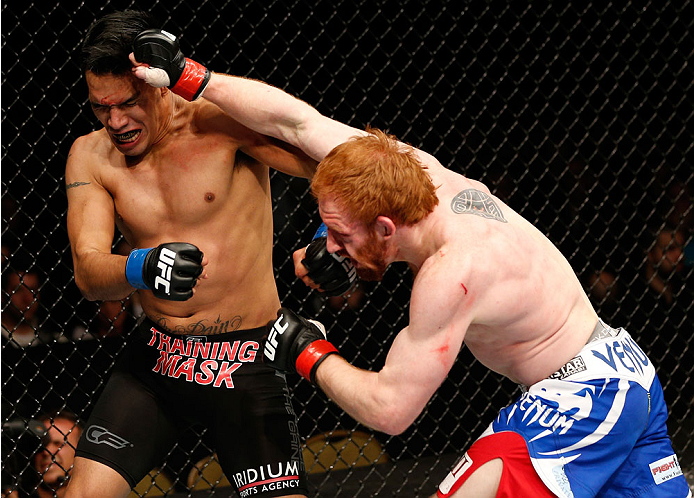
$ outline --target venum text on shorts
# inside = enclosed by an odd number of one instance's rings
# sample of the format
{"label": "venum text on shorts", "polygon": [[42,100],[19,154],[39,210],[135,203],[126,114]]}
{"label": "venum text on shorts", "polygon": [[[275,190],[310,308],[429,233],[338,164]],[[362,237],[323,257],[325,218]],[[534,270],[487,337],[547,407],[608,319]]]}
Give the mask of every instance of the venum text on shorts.
{"label": "venum text on shorts", "polygon": [[520,402],[514,405],[509,417],[510,420],[518,410],[518,416],[522,416],[522,421],[528,426],[532,425],[536,423],[547,429],[546,435],[556,432],[560,435],[565,434],[572,426],[577,418],[584,418],[586,413],[590,413],[590,406],[580,406],[591,403],[585,398],[579,397],[570,393],[564,393],[565,397],[577,400],[567,411],[578,409],[575,416],[568,416],[555,408],[547,404],[543,400],[532,394],[526,392],[521,397]]}

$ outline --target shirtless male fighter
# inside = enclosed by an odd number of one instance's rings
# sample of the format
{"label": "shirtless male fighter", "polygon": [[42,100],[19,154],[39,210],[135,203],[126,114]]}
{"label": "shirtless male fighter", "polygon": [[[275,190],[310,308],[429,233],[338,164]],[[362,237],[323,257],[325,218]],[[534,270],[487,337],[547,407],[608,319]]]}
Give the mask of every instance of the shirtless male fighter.
{"label": "shirtless male fighter", "polygon": [[[268,320],[273,319],[280,304],[273,273],[272,256],[273,235],[269,167],[296,176],[310,178],[317,162],[289,144],[249,129],[224,113],[217,104],[233,95],[223,88],[228,80],[183,57],[175,37],[158,29],[146,13],[126,10],[102,17],[91,26],[82,45],[82,61],[91,107],[103,127],[74,141],[67,162],[68,229],[74,264],[75,281],[86,298],[93,300],[121,300],[137,289],[146,316],[129,339],[129,343],[92,412],[78,446],[67,497],[123,497],[153,468],[160,465],[181,431],[194,423],[206,426],[223,469],[241,496],[307,496],[307,485],[296,421],[284,375],[262,363],[259,350]],[[155,61],[168,69],[166,86],[157,89],[133,75],[132,51],[145,61]],[[128,257],[110,253],[116,225],[134,249]],[[319,258],[335,259],[323,249]]]}
{"label": "shirtless male fighter", "polygon": [[[667,410],[654,366],[625,329],[614,329],[599,319],[567,260],[544,235],[481,184],[443,167],[432,155],[406,145],[377,130],[360,131],[330,119],[300,100],[261,82],[226,76],[229,97],[219,104],[231,116],[255,131],[280,138],[321,160],[311,185],[327,230],[327,250],[349,258],[362,278],[379,279],[391,262],[406,261],[415,271],[408,326],[397,335],[379,373],[358,369],[346,362],[326,339],[323,327],[281,307],[262,351],[266,362],[282,371],[297,372],[323,389],[329,397],[359,422],[389,434],[401,433],[415,420],[449,372],[464,342],[485,366],[517,382],[524,390],[518,401],[505,408],[453,468],[437,490],[438,497],[592,497],[639,496],[684,498],[690,494],[666,430]],[[305,250],[294,253],[297,275],[310,285],[315,285],[301,264]],[[140,76],[154,79],[155,68],[139,69]]]}

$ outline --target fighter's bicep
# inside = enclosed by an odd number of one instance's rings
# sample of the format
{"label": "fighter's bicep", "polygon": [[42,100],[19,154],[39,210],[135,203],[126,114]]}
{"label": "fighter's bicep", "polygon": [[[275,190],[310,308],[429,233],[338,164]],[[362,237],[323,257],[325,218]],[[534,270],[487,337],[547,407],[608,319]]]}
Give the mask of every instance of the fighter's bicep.
{"label": "fighter's bicep", "polygon": [[84,159],[73,155],[72,150],[66,167],[65,184],[68,203],[67,222],[68,234],[72,248],[73,254],[91,250],[109,252],[114,235],[115,217],[113,198],[97,179]]}
{"label": "fighter's bicep", "polygon": [[410,306],[410,324],[396,339],[392,350],[412,351],[411,355],[417,355],[417,364],[415,370],[410,371],[411,375],[419,376],[437,387],[448,374],[461,348],[468,328],[473,318],[473,306],[474,298],[465,286],[461,274],[456,279],[452,270],[443,267],[426,269],[424,273],[419,275],[414,286]]}
{"label": "fighter's bicep", "polygon": [[258,161],[272,168],[292,176],[307,178],[311,178],[315,172],[318,163],[299,149],[289,144],[270,137],[263,137],[263,139],[252,142],[240,147],[241,151]]}
{"label": "fighter's bicep", "polygon": [[413,420],[419,415],[433,395],[448,375],[452,362],[446,350],[451,347],[445,340],[440,340],[431,336],[423,337],[408,326],[397,335],[390,349],[384,366],[378,375],[378,383],[384,391],[391,393],[395,404],[406,403],[402,409],[408,413],[408,419]]}
{"label": "fighter's bicep", "polygon": [[110,252],[115,230],[115,216],[113,199],[102,187],[93,186],[90,191],[68,193],[68,205],[67,222],[69,239],[74,253],[79,253],[94,250],[101,252]]}

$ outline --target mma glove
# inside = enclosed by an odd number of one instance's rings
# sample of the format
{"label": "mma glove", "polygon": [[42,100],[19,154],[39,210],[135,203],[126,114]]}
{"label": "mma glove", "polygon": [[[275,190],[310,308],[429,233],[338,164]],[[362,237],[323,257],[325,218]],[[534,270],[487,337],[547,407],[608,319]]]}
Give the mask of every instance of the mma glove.
{"label": "mma glove", "polygon": [[307,247],[304,259],[302,259],[302,263],[308,271],[308,276],[329,296],[338,296],[346,293],[352,286],[356,278],[356,270],[349,259],[334,253],[329,253],[327,249],[327,228],[322,223],[312,241]]}
{"label": "mma glove", "polygon": [[285,372],[297,373],[314,384],[316,383],[316,372],[318,367],[329,355],[338,353],[337,349],[326,339],[325,329],[320,322],[303,318],[283,306],[278,312],[276,321],[269,321],[268,326],[268,336],[263,348],[263,362],[280,371]]}
{"label": "mma glove", "polygon": [[171,242],[162,244],[155,248],[137,249],[130,252],[126,264],[126,277],[129,284],[138,289],[150,289],[157,298],[175,301],[185,301],[193,296],[193,287],[197,284],[197,279],[203,270],[202,264],[203,254],[195,245],[179,242]]}
{"label": "mma glove", "polygon": [[133,52],[137,61],[151,66],[146,72],[145,82],[157,88],[167,86],[175,93],[189,101],[195,100],[201,96],[210,79],[211,73],[204,66],[184,56],[180,50],[176,37],[166,31],[158,29],[148,29],[138,34],[133,43]]}

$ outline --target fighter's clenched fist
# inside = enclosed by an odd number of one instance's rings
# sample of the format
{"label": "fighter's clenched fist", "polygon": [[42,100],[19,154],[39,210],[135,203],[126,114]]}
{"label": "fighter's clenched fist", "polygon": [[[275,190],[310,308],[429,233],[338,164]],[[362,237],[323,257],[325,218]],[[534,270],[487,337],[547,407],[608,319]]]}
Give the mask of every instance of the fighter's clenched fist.
{"label": "fighter's clenched fist", "polygon": [[134,288],[151,290],[156,297],[163,299],[177,301],[184,301],[192,297],[194,287],[203,270],[203,254],[195,245],[179,242],[162,243],[157,248],[135,249],[129,254],[126,264],[126,278]]}
{"label": "fighter's clenched fist", "polygon": [[306,248],[305,253],[301,261],[307,272],[307,276],[328,296],[338,296],[346,293],[351,289],[356,279],[356,270],[349,259],[327,250],[327,229],[325,224],[321,224],[312,241]]}
{"label": "fighter's clenched fist", "polygon": [[161,29],[150,29],[142,32],[136,37],[133,43],[133,49],[135,60],[150,67],[140,66],[135,69],[136,75],[155,87],[169,87],[175,93],[189,101],[195,100],[201,96],[210,79],[211,73],[202,65],[190,59],[186,58],[180,50],[178,42],[175,36]]}
{"label": "fighter's clenched fist", "polygon": [[338,353],[337,349],[326,339],[325,329],[320,322],[306,319],[283,307],[278,312],[278,319],[268,323],[268,336],[263,349],[263,361],[279,371],[297,373],[314,384],[317,368],[327,356]]}

